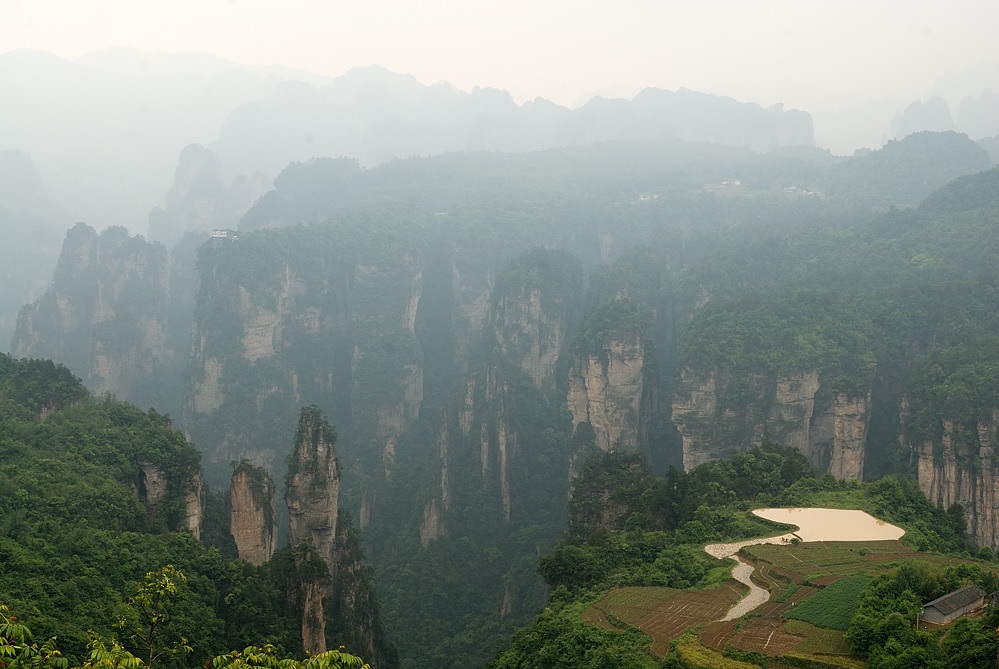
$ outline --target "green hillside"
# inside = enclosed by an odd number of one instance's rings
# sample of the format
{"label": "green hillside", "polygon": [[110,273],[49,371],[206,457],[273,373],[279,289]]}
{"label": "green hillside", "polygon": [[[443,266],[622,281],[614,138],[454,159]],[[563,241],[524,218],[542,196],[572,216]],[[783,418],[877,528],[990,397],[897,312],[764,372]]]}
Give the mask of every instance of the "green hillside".
{"label": "green hillside", "polygon": [[[553,590],[550,605],[531,626],[516,633],[509,647],[499,652],[490,667],[553,667],[652,666],[717,668],[747,666],[773,667],[994,667],[999,641],[994,636],[995,614],[928,631],[913,624],[922,603],[974,582],[990,592],[999,586],[999,568],[988,550],[978,554],[963,540],[963,520],[959,506],[946,510],[932,506],[913,484],[893,477],[859,484],[814,477],[797,452],[773,444],[664,478],[650,474],[640,457],[614,453],[591,459],[574,483],[570,514],[575,523],[557,548],[540,559],[539,570]],[[739,554],[754,566],[753,580],[770,592],[770,600],[740,619],[716,623],[741,595],[731,576],[732,560],[716,560],[703,551],[703,544],[780,534],[788,529],[748,514],[758,506],[814,506],[864,510],[907,529],[902,541],[822,542],[747,546]],[[898,664],[885,649],[918,647],[925,664]],[[954,639],[961,634],[978,644],[974,653]],[[916,654],[907,650],[903,655],[911,662]]]}
{"label": "green hillside", "polygon": [[[165,647],[187,644],[192,651],[163,657],[156,666],[201,667],[214,656],[251,645],[274,644],[275,653],[301,655],[300,629],[288,595],[293,568],[288,550],[261,568],[224,557],[219,550],[207,547],[185,528],[185,495],[199,468],[200,455],[165,416],[109,398],[94,398],[66,368],[43,360],[17,360],[0,355],[0,602],[17,625],[28,626],[38,644],[53,636],[67,661],[75,667],[88,658],[88,646],[94,633],[106,640],[118,638],[128,650],[144,658],[142,643],[131,632],[143,626],[144,609],[138,596],[148,573],[159,573],[169,565],[185,576],[172,578],[180,586],[171,597],[156,643]],[[229,534],[220,524],[221,500],[210,501],[203,529],[206,537]],[[14,638],[14,627],[1,626],[0,643]],[[152,466],[163,476],[161,489],[146,474]],[[0,651],[0,663],[12,666]]]}

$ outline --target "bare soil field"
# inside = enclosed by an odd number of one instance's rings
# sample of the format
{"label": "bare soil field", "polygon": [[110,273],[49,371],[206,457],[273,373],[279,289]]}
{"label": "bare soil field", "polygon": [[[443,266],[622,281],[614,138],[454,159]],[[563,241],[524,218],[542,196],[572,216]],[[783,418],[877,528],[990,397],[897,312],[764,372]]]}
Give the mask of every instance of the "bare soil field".
{"label": "bare soil field", "polygon": [[804,508],[771,508],[754,510],[753,514],[772,521],[799,526],[794,534],[803,541],[871,541],[900,539],[904,534],[903,529],[872,516],[861,510],[834,509],[803,507]]}

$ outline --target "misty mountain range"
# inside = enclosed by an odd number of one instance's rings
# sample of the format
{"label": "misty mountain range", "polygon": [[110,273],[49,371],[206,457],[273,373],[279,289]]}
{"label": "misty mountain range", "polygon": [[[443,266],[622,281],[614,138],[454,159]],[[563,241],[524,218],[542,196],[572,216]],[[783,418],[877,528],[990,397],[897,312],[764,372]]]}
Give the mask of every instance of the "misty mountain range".
{"label": "misty mountain range", "polygon": [[[222,496],[191,501],[189,517],[214,515],[219,537],[261,537],[275,515],[261,480],[299,470],[344,472],[340,503],[363,529],[392,631],[409,666],[475,666],[546,601],[535,563],[563,531],[570,476],[588,452],[638,450],[659,470],[692,468],[769,439],[792,445],[820,472],[851,481],[917,469],[919,487],[938,504],[963,503],[976,546],[999,547],[992,457],[999,416],[995,404],[995,215],[999,194],[999,117],[988,74],[899,106],[874,130],[887,141],[844,157],[819,147],[813,114],[686,90],[645,89],[631,100],[596,98],[575,110],[540,99],[518,104],[504,91],[481,87],[465,92],[371,66],[330,79],[279,68],[247,68],[209,57],[106,52],[71,62],[33,51],[0,54],[0,83],[9,101],[0,110],[0,334],[17,356],[65,362],[97,396],[106,393],[166,412],[204,456],[194,489],[224,490],[238,462],[259,467],[260,524],[225,522]],[[288,435],[303,404],[328,413],[338,432],[337,461],[283,460]]]}
{"label": "misty mountain range", "polygon": [[[0,252],[6,290],[0,306],[0,340],[9,342],[17,309],[40,295],[50,278],[64,231],[80,220],[101,228],[117,224],[172,246],[185,231],[238,226],[241,217],[269,190],[286,165],[319,157],[346,157],[366,169],[401,158],[467,151],[519,152],[613,140],[682,140],[748,148],[756,152],[816,144],[816,135],[830,137],[830,113],[814,114],[685,90],[645,89],[631,100],[595,98],[575,110],[539,98],[517,105],[508,92],[483,87],[463,92],[444,82],[426,86],[413,77],[374,66],[353,69],[334,79],[288,68],[244,66],[207,54],[153,54],[121,49],[93,53],[73,62],[41,51],[19,50],[0,54],[0,83],[7,101],[0,109],[0,230],[6,242]],[[837,118],[839,137],[857,137],[861,125],[867,136],[899,137],[922,130],[965,132],[999,160],[999,65],[986,65],[933,83],[928,97],[898,106],[890,118],[888,99],[853,108],[846,103]],[[808,159],[835,163],[832,154],[815,150]]]}
{"label": "misty mountain range", "polygon": [[143,232],[150,208],[163,200],[182,149],[193,142],[213,149],[226,187],[236,180],[257,185],[247,196],[252,201],[289,162],[324,156],[356,158],[366,168],[395,159],[454,151],[528,151],[614,139],[682,139],[769,150],[788,145],[814,145],[817,134],[829,140],[858,135],[856,126],[865,126],[866,137],[889,139],[922,130],[957,130],[976,140],[999,135],[999,67],[987,67],[935,83],[930,96],[888,112],[883,108],[862,113],[845,101],[838,120],[823,112],[818,133],[813,128],[813,112],[770,107],[684,90],[646,89],[631,100],[595,98],[575,110],[539,98],[517,106],[508,92],[489,88],[460,91],[445,82],[426,85],[409,76],[374,66],[354,69],[337,78],[326,78],[287,68],[241,66],[207,54],[148,54],[127,50],[101,51],[72,62],[43,52],[19,50],[0,54],[0,83],[8,101],[0,110],[0,151],[19,150],[29,157],[54,198],[67,210],[68,218],[52,222],[64,230],[79,219],[98,226],[120,225]]}

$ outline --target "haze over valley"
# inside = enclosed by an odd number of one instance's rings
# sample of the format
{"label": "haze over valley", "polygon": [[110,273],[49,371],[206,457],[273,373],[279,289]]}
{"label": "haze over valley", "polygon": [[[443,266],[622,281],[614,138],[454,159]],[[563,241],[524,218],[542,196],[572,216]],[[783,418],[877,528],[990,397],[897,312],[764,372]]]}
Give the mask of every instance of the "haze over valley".
{"label": "haze over valley", "polygon": [[[723,2],[707,9],[629,3],[614,12],[589,5],[474,9],[291,3],[282,15],[264,2],[147,8],[109,1],[48,15],[16,2],[0,31],[0,342],[0,577],[0,658],[17,654],[45,669],[68,669],[37,643],[55,635],[69,666],[89,667],[105,651],[138,667],[269,666],[279,657],[320,656],[290,669],[461,667],[866,666],[993,667],[999,650],[994,613],[937,629],[918,626],[923,604],[963,588],[999,588],[999,56],[990,33],[999,16],[993,3],[812,6]],[[818,539],[751,510],[809,506],[843,509],[898,530],[889,537]],[[158,638],[146,595],[158,589],[172,625]],[[731,545],[738,556],[706,554],[705,545]]]}

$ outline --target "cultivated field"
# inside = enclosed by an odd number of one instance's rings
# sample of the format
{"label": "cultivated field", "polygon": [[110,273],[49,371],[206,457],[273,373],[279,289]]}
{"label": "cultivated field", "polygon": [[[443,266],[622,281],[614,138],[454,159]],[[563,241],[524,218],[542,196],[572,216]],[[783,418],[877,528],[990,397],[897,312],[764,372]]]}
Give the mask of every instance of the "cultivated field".
{"label": "cultivated field", "polygon": [[897,540],[827,541],[751,545],[741,548],[740,557],[754,565],[751,581],[770,592],[770,599],[739,620],[719,621],[748,589],[734,580],[714,589],[682,591],[650,587],[624,587],[613,590],[583,613],[584,622],[610,631],[633,625],[652,636],[650,651],[661,657],[666,655],[671,641],[678,641],[680,652],[688,662],[712,662],[704,666],[743,667],[743,663],[721,655],[726,648],[776,657],[779,665],[848,668],[865,667],[863,660],[850,656],[850,647],[843,634],[861,592],[870,579],[910,560],[951,565],[957,558],[917,551]]}
{"label": "cultivated field", "polygon": [[613,622],[617,620],[645,631],[652,637],[651,651],[661,657],[667,653],[670,641],[677,639],[690,629],[722,617],[744,592],[746,588],[734,582],[708,590],[696,590],[682,591],[665,588],[643,587],[624,587],[610,591],[605,597],[585,611],[583,615],[583,621],[605,629],[616,629]]}
{"label": "cultivated field", "polygon": [[923,561],[946,563],[948,558],[940,555],[918,552],[899,541],[849,542],[840,541],[804,543],[790,546],[757,545],[744,548],[743,553],[753,561],[769,563],[769,572],[773,577],[800,584],[805,582],[824,585],[847,575],[861,574],[875,576],[907,560],[917,558]]}
{"label": "cultivated field", "polygon": [[[874,576],[912,558],[934,562],[946,562],[949,558],[927,553],[919,553],[897,540],[863,542],[822,542],[749,546],[742,549],[742,555],[756,565],[751,579],[771,593],[771,599],[740,620],[718,622],[746,591],[745,587],[733,581],[714,589],[681,591],[667,588],[625,587],[615,589],[583,613],[583,622],[611,631],[630,625],[651,635],[650,651],[662,657],[668,652],[670,642],[685,637],[686,653],[720,653],[727,645],[737,650],[757,652],[769,656],[808,656],[830,666],[863,666],[849,656],[850,650],[841,630],[824,628],[799,620],[789,620],[785,616],[829,585],[845,577],[859,587],[858,576]],[[683,635],[690,630],[698,630],[692,639]]]}

